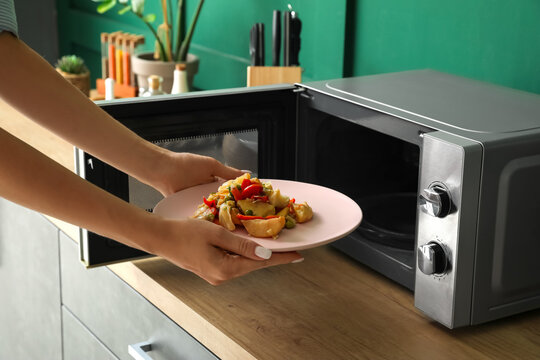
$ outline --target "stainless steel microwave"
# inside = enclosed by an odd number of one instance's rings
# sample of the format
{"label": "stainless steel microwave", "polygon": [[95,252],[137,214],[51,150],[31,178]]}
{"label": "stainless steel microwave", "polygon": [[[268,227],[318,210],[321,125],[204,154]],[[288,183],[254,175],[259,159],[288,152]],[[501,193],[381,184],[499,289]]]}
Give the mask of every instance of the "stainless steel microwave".
{"label": "stainless steel microwave", "polygon": [[[540,96],[429,70],[421,70],[291,85],[280,85],[100,102],[100,106],[119,121],[145,138],[174,151],[187,151],[212,156],[235,167],[253,170],[259,177],[290,179],[323,185],[344,193],[359,203],[364,213],[363,222],[356,231],[332,245],[339,250],[413,291],[415,306],[428,316],[450,328],[477,324],[540,307]],[[76,150],[77,169],[81,176],[123,199],[150,211],[161,198],[158,193],[80,150]],[[148,255],[81,229],[81,259],[89,267]]]}

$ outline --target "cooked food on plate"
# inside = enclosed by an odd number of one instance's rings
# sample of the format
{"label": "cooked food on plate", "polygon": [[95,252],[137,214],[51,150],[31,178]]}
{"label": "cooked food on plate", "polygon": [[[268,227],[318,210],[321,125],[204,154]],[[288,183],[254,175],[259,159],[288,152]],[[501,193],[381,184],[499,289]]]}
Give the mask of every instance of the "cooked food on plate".
{"label": "cooked food on plate", "polygon": [[284,227],[288,229],[294,228],[297,223],[303,223],[309,221],[313,216],[313,211],[307,203],[296,203],[295,199],[284,195],[279,189],[273,189],[271,182],[262,182],[257,178],[251,178],[251,174],[247,173],[237,178],[224,182],[215,193],[209,194],[198,207],[193,217],[217,223],[231,231],[235,230],[237,226],[243,226],[251,236],[264,238],[271,237],[276,238]]}

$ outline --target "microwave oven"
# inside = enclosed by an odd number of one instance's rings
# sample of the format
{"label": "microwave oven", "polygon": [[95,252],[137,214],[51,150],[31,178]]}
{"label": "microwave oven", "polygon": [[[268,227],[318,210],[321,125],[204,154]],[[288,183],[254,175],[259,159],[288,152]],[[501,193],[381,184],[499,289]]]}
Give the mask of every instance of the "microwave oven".
{"label": "microwave oven", "polygon": [[[420,70],[290,85],[276,85],[98,102],[105,111],[144,138],[174,151],[186,151],[211,156],[234,167],[251,170],[261,178],[289,179],[322,185],[344,193],[357,202],[363,210],[364,219],[356,230],[331,246],[413,291],[415,306],[431,318],[450,328],[477,324],[540,307],[540,185],[540,96],[430,70]],[[161,198],[160,194],[81,150],[76,149],[76,170],[84,178],[123,199],[150,211]],[[81,260],[89,267],[140,257],[147,254],[81,229]]]}

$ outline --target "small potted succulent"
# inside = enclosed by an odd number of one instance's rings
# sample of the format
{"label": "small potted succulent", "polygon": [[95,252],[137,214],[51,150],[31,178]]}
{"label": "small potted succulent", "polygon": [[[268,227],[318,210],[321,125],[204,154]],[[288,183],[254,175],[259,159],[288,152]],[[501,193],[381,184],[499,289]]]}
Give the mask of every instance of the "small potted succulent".
{"label": "small potted succulent", "polygon": [[152,53],[140,53],[132,57],[132,69],[137,76],[139,85],[145,87],[148,75],[158,75],[162,77],[164,90],[171,92],[173,74],[176,63],[185,63],[189,86],[191,86],[194,75],[198,72],[199,58],[193,54],[188,53],[191,41],[204,1],[200,0],[185,34],[183,32],[184,24],[182,23],[184,7],[184,0],[176,0],[175,5],[169,0],[161,0],[163,23],[158,26],[153,25],[157,16],[151,13],[145,14],[144,10],[145,0],[91,0],[99,3],[97,9],[98,13],[103,13],[115,7],[120,6],[119,14],[131,13],[142,21],[154,36],[157,50]]}
{"label": "small potted succulent", "polygon": [[72,84],[83,92],[87,96],[89,96],[90,88],[90,73],[84,62],[84,61],[81,57],[74,55],[67,55],[61,57],[57,62],[55,66],[57,71],[67,80]]}

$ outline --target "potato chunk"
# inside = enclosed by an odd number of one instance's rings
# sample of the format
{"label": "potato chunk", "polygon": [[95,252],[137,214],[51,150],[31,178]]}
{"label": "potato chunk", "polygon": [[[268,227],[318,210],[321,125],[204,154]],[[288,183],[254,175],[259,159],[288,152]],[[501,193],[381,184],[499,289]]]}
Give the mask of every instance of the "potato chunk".
{"label": "potato chunk", "polygon": [[228,206],[224,205],[220,207],[219,217],[219,221],[221,225],[230,231],[232,231],[236,228],[231,216],[231,208]]}
{"label": "potato chunk", "polygon": [[281,216],[276,218],[264,219],[242,220],[242,223],[250,235],[257,237],[263,238],[272,237],[276,237],[285,225],[285,218]]}
{"label": "potato chunk", "polygon": [[238,206],[245,215],[248,210],[252,211],[251,215],[256,216],[264,217],[275,214],[275,208],[271,204],[262,201],[258,201],[250,199],[246,199],[237,201]]}
{"label": "potato chunk", "polygon": [[299,223],[301,223],[309,221],[313,216],[313,212],[310,206],[306,202],[302,204],[293,204],[293,208],[296,219]]}
{"label": "potato chunk", "polygon": [[271,191],[271,192],[268,197],[269,202],[275,207],[278,208],[283,208],[287,206],[289,202],[289,197],[287,196],[282,195],[279,189]]}
{"label": "potato chunk", "polygon": [[215,217],[214,213],[213,213],[211,208],[204,204],[200,204],[194,214],[193,213],[192,218],[205,220],[209,221],[213,221]]}

